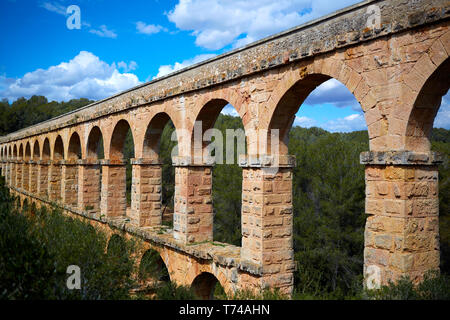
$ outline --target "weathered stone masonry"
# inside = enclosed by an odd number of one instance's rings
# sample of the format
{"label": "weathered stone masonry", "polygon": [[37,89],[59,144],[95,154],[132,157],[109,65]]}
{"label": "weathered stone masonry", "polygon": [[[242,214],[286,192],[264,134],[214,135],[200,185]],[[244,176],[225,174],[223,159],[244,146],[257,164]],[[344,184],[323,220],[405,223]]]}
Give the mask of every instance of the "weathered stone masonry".
{"label": "weathered stone masonry", "polygon": [[[184,69],[75,111],[0,138],[1,171],[13,193],[42,205],[54,202],[71,214],[88,219],[94,225],[111,233],[121,232],[128,236],[144,239],[146,245],[159,251],[174,281],[197,287],[202,296],[207,297],[216,278],[227,291],[276,287],[287,293],[292,293],[294,269],[292,223],[292,171],[295,161],[288,153],[288,133],[300,105],[317,86],[331,78],[341,81],[360,103],[368,127],[370,151],[361,155],[361,162],[366,165],[366,211],[368,215],[365,234],[364,271],[367,277],[377,270],[381,284],[407,274],[418,282],[427,270],[439,269],[438,204],[438,165],[443,159],[430,151],[430,132],[443,95],[447,92],[450,81],[450,33],[449,26],[450,4],[445,0],[387,1],[364,1],[330,15]],[[243,170],[242,201],[242,247],[213,244],[212,160],[203,158],[199,163],[189,160],[203,151],[192,144],[195,121],[202,120],[205,130],[212,127],[216,117],[227,103],[233,104],[242,120],[247,138],[248,154],[239,160]],[[179,133],[178,138],[178,157],[173,159],[176,172],[174,230],[161,228],[161,166],[158,158],[160,131],[170,118]],[[133,132],[134,149],[131,210],[126,209],[125,165],[121,151],[128,128]],[[266,133],[273,129],[280,130],[279,150],[258,150],[260,143],[272,139]],[[98,160],[95,152],[102,140],[105,158]],[[379,23],[373,23],[375,8],[380,9]]]}

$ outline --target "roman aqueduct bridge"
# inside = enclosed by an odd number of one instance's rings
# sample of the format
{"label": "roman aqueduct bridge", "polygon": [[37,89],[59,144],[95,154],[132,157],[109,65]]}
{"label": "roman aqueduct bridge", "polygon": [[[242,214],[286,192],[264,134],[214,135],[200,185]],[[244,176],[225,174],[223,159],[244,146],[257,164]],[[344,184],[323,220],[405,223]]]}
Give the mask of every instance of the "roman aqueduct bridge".
{"label": "roman aqueduct bridge", "polygon": [[[365,232],[364,271],[367,279],[383,283],[407,274],[418,282],[428,270],[439,269],[439,247],[438,164],[443,160],[430,150],[430,134],[436,113],[449,86],[450,60],[449,2],[442,0],[387,0],[362,2],[329,15],[181,70],[69,113],[0,138],[1,170],[11,191],[22,199],[41,204],[56,203],[68,213],[88,219],[92,224],[109,232],[143,239],[148,247],[157,250],[168,269],[172,280],[184,285],[194,285],[204,297],[208,297],[217,278],[227,292],[239,289],[279,288],[286,293],[292,293],[294,268],[293,247],[292,169],[295,163],[287,148],[287,137],[296,113],[304,100],[318,85],[332,78],[344,84],[360,104],[368,127],[370,151],[361,154],[361,161],[366,167],[366,207],[367,219]],[[239,162],[243,169],[242,196],[242,247],[213,244],[212,163],[190,161],[200,151],[192,146],[192,137],[195,121],[203,120],[202,131],[211,128],[222,109],[228,103],[235,107],[242,120],[247,137],[247,150],[258,150],[255,146],[269,136],[257,133],[279,128],[279,151],[269,154],[248,152]],[[190,133],[178,138],[178,156],[173,158],[175,174],[174,221],[173,230],[161,229],[161,164],[158,156],[161,130],[170,119],[176,128]],[[126,132],[131,127],[135,148],[132,163],[132,208],[126,209],[125,163],[122,150]],[[98,143],[103,143],[104,159],[97,159]],[[272,175],[265,169],[276,163],[277,173]]]}

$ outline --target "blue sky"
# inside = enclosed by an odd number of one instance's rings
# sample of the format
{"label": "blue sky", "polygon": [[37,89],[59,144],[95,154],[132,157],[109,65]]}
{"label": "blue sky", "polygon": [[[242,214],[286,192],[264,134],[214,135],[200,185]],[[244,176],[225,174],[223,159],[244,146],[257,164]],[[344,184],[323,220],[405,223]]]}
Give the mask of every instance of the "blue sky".
{"label": "blue sky", "polygon": [[[105,0],[58,1],[2,0],[0,4],[0,27],[3,31],[0,40],[0,97],[12,101],[22,96],[28,97],[34,94],[44,95],[50,100],[65,101],[75,98],[101,99],[157,77],[305,22],[357,2],[350,0],[183,0],[135,0],[131,1]],[[366,129],[361,109],[349,91],[339,82],[331,80],[315,90],[300,108],[294,124],[304,126],[319,126],[331,131],[348,131]],[[65,11],[69,5],[78,5],[81,15],[81,30],[69,30],[65,24],[69,16]],[[450,128],[450,115],[449,100],[446,95],[434,126]],[[233,108],[227,105],[223,113],[234,114]]]}

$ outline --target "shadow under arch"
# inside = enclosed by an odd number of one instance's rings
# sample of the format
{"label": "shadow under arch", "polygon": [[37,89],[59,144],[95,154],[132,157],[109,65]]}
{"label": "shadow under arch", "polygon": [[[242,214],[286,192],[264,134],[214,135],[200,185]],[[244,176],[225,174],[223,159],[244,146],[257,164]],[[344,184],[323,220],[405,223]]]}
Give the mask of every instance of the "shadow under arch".
{"label": "shadow under arch", "polygon": [[53,147],[53,160],[57,161],[59,160],[63,160],[64,158],[64,146],[62,138],[60,135],[58,135],[55,140]]}
{"label": "shadow under arch", "polygon": [[73,132],[69,140],[68,150],[67,155],[67,159],[70,160],[77,160],[82,158],[81,141],[79,134],[77,132]]}
{"label": "shadow under arch", "polygon": [[216,286],[220,286],[220,290],[222,294],[225,294],[223,288],[224,288],[220,282],[218,278],[211,273],[207,272],[203,272],[196,276],[191,285],[191,287],[197,297],[203,300],[212,300],[215,298],[214,295],[216,288]]}
{"label": "shadow under arch", "polygon": [[169,123],[174,129],[174,123],[170,116],[165,112],[160,112],[155,115],[151,119],[147,126],[144,138],[142,149],[142,154],[144,159],[160,160],[160,152],[161,140],[164,129]]}
{"label": "shadow under arch", "polygon": [[120,259],[124,259],[129,260],[127,246],[125,239],[122,236],[117,234],[114,234],[109,238],[106,250],[107,254],[116,258]]}
{"label": "shadow under arch", "polygon": [[25,151],[24,159],[27,161],[29,161],[31,158],[31,148],[29,140],[26,144]]}
{"label": "shadow under arch", "polygon": [[442,97],[446,95],[450,86],[450,58],[446,58],[446,60],[440,64],[428,78],[425,82],[414,101],[413,108],[408,119],[405,136],[405,150],[412,151],[426,152],[430,150],[431,144],[430,139],[434,121],[442,102]]}
{"label": "shadow under arch", "polygon": [[[127,134],[131,133],[131,138],[134,145],[134,139],[130,124],[127,120],[121,118],[116,124],[114,128],[113,132],[111,136],[109,156],[109,160],[123,160],[124,156],[124,150]],[[132,151],[134,157],[134,147]]]}
{"label": "shadow under arch", "polygon": [[50,142],[48,137],[46,137],[43,144],[42,148],[42,152],[41,156],[42,160],[50,160],[51,154]]}
{"label": "shadow under arch", "polygon": [[88,137],[86,147],[86,158],[88,159],[95,160],[104,158],[104,154],[103,135],[101,130],[98,126],[94,126],[90,131]]}
{"label": "shadow under arch", "polygon": [[39,141],[37,140],[35,140],[33,146],[33,153],[32,157],[34,161],[40,160],[40,148]]}
{"label": "shadow under arch", "polygon": [[167,282],[171,281],[169,272],[166,264],[162,258],[159,252],[153,249],[148,249],[142,256],[139,264],[138,275],[140,281],[145,282],[153,281],[160,282]]}

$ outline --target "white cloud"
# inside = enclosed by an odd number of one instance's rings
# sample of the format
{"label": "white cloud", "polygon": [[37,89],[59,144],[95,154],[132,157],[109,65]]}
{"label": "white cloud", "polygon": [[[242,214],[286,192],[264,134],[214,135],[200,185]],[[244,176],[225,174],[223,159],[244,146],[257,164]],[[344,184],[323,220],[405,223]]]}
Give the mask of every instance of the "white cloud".
{"label": "white cloud", "polygon": [[340,108],[349,107],[356,111],[361,111],[362,109],[360,105],[354,96],[347,88],[344,84],[335,79],[330,79],[319,86],[312,92],[304,102],[304,103],[309,105],[326,104],[331,104],[335,106]]}
{"label": "white cloud", "polygon": [[125,63],[127,62],[121,61],[119,62],[118,62],[117,66],[125,72],[127,72],[135,70],[138,66],[136,62],[131,60],[129,64]]}
{"label": "white cloud", "polygon": [[333,132],[348,132],[360,130],[367,130],[366,122],[362,113],[353,114],[343,118],[339,118],[334,120],[331,120],[320,126],[324,129]]}
{"label": "white cloud", "polygon": [[106,25],[101,25],[100,28],[100,30],[94,29],[89,30],[89,32],[97,35],[101,37],[114,38],[118,37],[117,36],[117,34],[113,31],[108,29]]}
{"label": "white cloud", "polygon": [[317,126],[317,122],[313,119],[309,118],[305,116],[301,116],[301,117],[296,116],[294,121],[293,126],[298,126],[306,128],[311,128],[309,127]]}
{"label": "white cloud", "polygon": [[222,109],[221,113],[225,115],[231,115],[229,116],[239,117],[239,115],[235,108],[230,104],[228,104]]}
{"label": "white cloud", "polygon": [[66,16],[67,12],[66,14],[67,7],[60,4],[56,2],[44,2],[40,4],[40,8],[41,7],[49,11],[62,15]]}
{"label": "white cloud", "polygon": [[165,28],[159,25],[148,24],[148,26],[145,22],[139,21],[136,24],[136,28],[138,33],[150,35],[151,34],[155,34],[160,32],[161,31],[165,31],[165,32],[169,31]]}
{"label": "white cloud", "polygon": [[230,44],[234,47],[238,47],[270,35],[303,23],[360,1],[358,0],[336,0],[332,1],[326,0],[281,0],[277,1],[269,0],[179,0],[178,4],[167,14],[170,21],[174,23],[179,29],[191,31],[196,38],[196,45],[214,50],[220,49]]}
{"label": "white cloud", "polygon": [[174,65],[163,65],[159,67],[158,72],[158,73],[153,79],[169,74],[173,72],[184,68],[190,65],[195,64],[213,57],[216,55],[214,54],[200,54],[202,55],[198,55],[193,58],[186,60],[182,61],[181,63],[177,62],[176,61]]}
{"label": "white cloud", "polygon": [[91,53],[86,51],[82,51],[69,62],[63,62],[55,66],[52,66],[47,69],[38,69],[32,72],[26,73],[21,79],[12,79],[4,77],[0,77],[0,96],[6,98],[11,101],[23,96],[28,98],[33,95],[41,95],[46,96],[49,100],[64,101],[82,97],[96,100],[105,98],[140,84],[138,77],[130,73],[120,73],[117,69],[115,63],[110,65]]}

